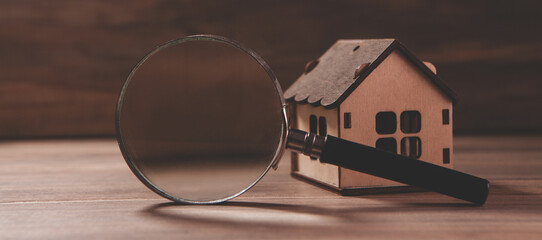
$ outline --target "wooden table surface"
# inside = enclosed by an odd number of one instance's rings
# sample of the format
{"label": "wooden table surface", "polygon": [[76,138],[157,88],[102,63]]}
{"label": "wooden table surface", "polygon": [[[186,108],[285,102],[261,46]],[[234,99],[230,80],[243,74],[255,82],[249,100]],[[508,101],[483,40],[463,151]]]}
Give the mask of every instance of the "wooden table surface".
{"label": "wooden table surface", "polygon": [[56,140],[0,142],[0,239],[234,239],[298,239],[302,238],[321,239],[542,239],[542,137],[532,136],[518,137],[455,137],[455,168],[489,179],[492,185],[487,203],[481,207],[474,207],[458,200],[430,192],[371,195],[355,197],[344,197],[292,178],[289,174],[289,159],[283,159],[278,171],[272,171],[255,187],[240,197],[221,205],[174,205],[145,188],[128,169],[114,140]]}

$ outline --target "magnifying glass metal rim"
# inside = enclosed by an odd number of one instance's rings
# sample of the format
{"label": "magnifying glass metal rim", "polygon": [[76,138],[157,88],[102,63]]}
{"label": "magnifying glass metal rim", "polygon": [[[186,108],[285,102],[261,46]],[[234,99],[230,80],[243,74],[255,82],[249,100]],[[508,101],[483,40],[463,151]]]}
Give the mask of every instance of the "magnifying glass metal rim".
{"label": "magnifying glass metal rim", "polygon": [[[125,160],[131,170],[141,182],[150,189],[161,196],[176,202],[192,204],[211,204],[223,202],[239,196],[248,190],[261,180],[271,168],[276,168],[286,148],[286,138],[288,135],[288,123],[286,106],[286,102],[283,95],[282,89],[275,75],[269,66],[260,56],[250,49],[237,42],[221,36],[205,34],[200,35],[193,35],[169,41],[158,46],[143,57],[132,69],[129,75],[124,83],[119,95],[116,108],[115,123],[118,145]],[[261,67],[265,70],[269,78],[273,83],[277,92],[278,97],[281,104],[282,126],[280,141],[273,157],[269,164],[259,177],[251,184],[244,189],[230,196],[215,200],[207,201],[197,201],[179,198],[170,194],[156,186],[143,174],[133,162],[129,154],[126,149],[121,128],[121,113],[124,100],[124,96],[134,75],[142,64],[148,59],[156,53],[166,48],[180,44],[189,41],[214,41],[230,45],[242,51],[259,63]]]}

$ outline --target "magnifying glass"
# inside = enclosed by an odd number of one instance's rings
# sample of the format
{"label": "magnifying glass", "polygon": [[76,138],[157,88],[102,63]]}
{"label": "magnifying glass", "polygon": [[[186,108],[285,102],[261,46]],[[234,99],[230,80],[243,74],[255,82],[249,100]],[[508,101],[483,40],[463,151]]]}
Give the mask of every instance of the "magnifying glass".
{"label": "magnifying glass", "polygon": [[232,40],[220,36],[208,35],[194,35],[164,43],[147,54],[133,69],[125,82],[118,99],[116,117],[117,138],[122,153],[129,167],[142,183],[161,196],[177,202],[199,204],[208,204],[226,201],[243,193],[256,184],[272,167],[276,167],[285,148],[316,158],[323,162],[441,193],[480,205],[487,199],[489,184],[487,180],[453,170],[330,136],[321,136],[289,128],[284,96],[276,77],[265,61],[253,51]]}

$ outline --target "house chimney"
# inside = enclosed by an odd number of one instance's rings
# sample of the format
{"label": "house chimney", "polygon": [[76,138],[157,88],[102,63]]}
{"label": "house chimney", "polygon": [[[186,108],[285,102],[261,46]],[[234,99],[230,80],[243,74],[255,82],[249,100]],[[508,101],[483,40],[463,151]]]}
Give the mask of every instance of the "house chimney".
{"label": "house chimney", "polygon": [[433,64],[429,62],[423,61],[424,64],[435,74],[437,74],[436,68]]}

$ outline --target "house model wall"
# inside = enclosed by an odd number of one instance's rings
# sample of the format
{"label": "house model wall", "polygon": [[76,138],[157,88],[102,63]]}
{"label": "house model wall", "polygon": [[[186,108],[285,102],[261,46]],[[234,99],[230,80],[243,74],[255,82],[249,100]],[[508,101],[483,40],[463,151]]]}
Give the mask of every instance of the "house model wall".
{"label": "house model wall", "polygon": [[[345,139],[453,169],[453,127],[452,114],[456,96],[436,75],[436,70],[432,64],[421,62],[400,43],[393,39],[378,39],[376,40],[339,40],[319,59],[308,64],[303,75],[286,91],[285,96],[295,107],[295,116],[294,123],[298,129],[323,135],[329,134]],[[292,153],[292,175],[316,182],[340,192],[346,195],[411,189],[403,184],[323,163],[303,155]]]}

